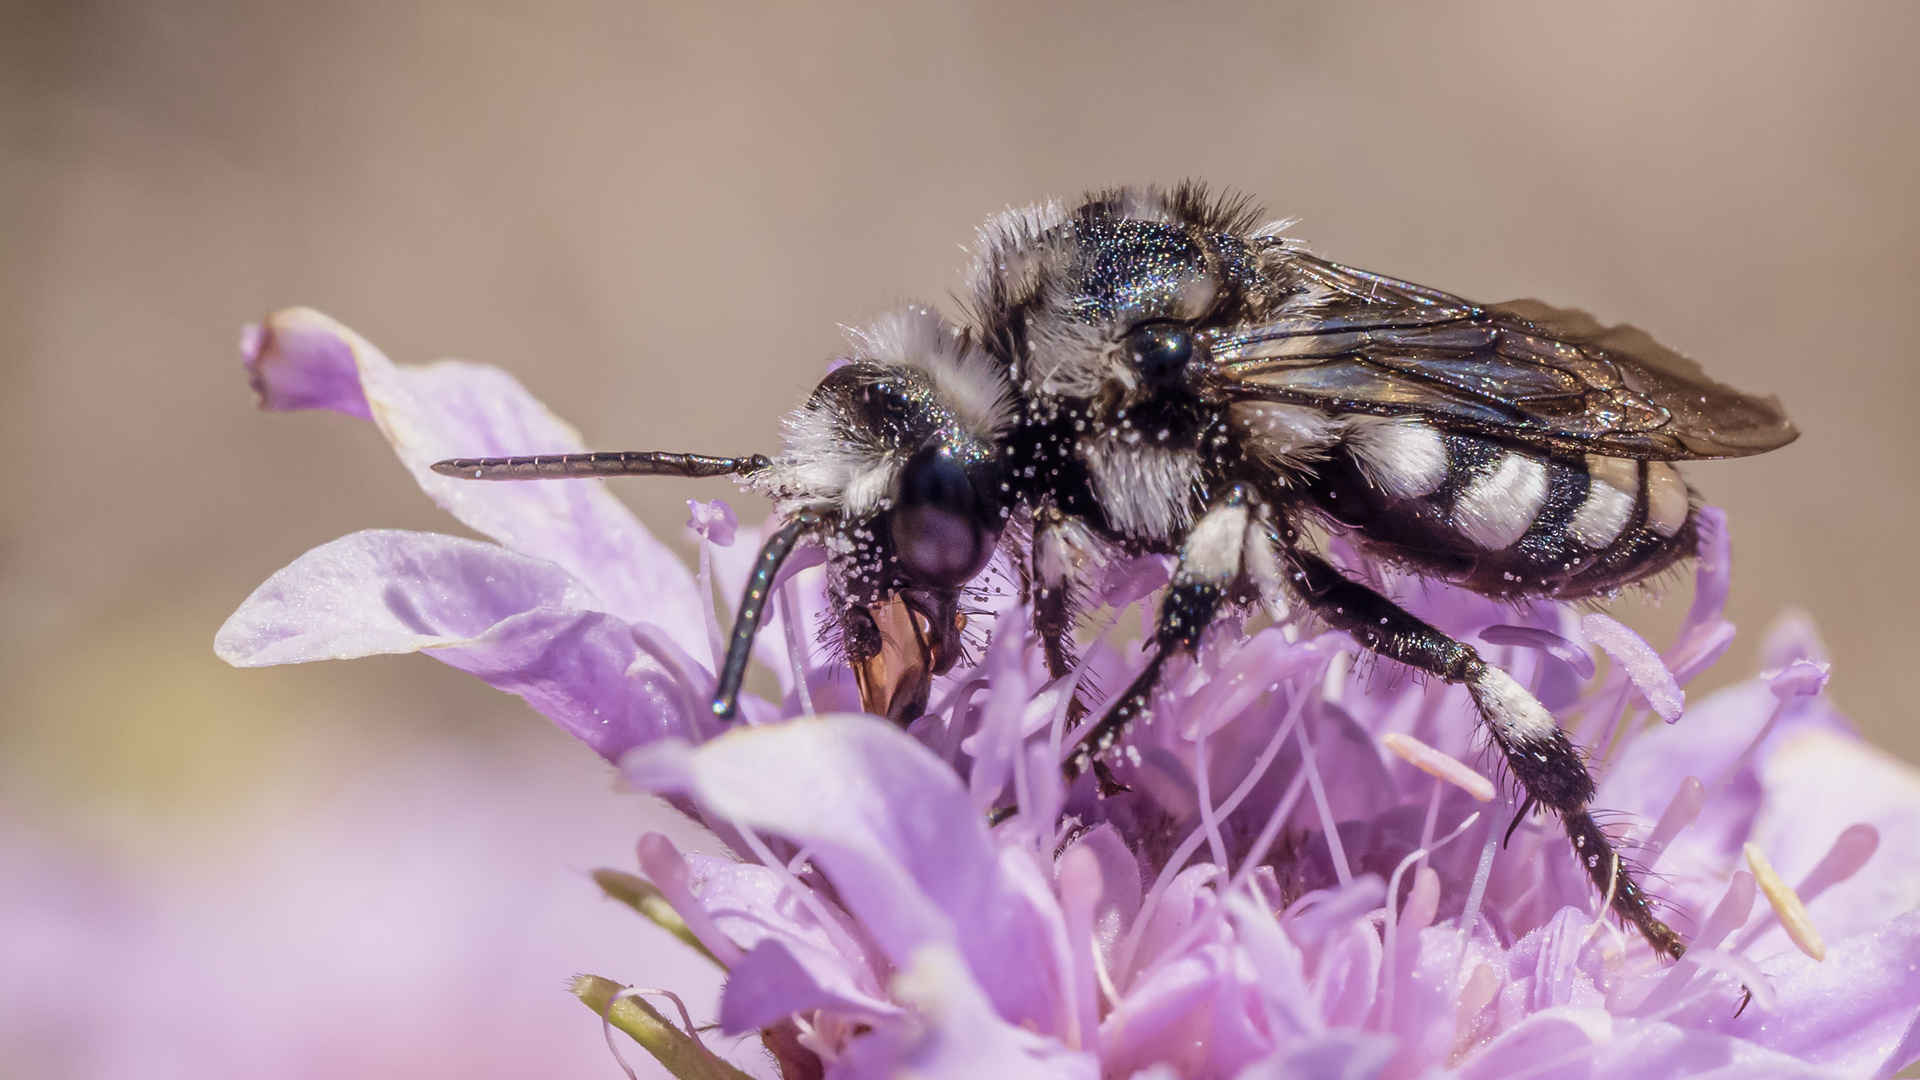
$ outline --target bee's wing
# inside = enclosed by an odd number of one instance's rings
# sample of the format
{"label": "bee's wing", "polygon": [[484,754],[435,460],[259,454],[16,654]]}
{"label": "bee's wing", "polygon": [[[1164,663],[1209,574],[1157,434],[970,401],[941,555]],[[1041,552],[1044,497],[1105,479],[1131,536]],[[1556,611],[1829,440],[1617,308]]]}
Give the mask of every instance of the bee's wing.
{"label": "bee's wing", "polygon": [[1484,306],[1409,283],[1298,255],[1288,261],[1318,300],[1301,313],[1218,331],[1211,341],[1215,388],[1229,397],[1294,402],[1341,412],[1420,414],[1445,427],[1482,432],[1566,451],[1657,459],[1740,457],[1778,448],[1799,435],[1775,399],[1749,396],[1709,379],[1699,366],[1629,326],[1604,327],[1584,312],[1554,308],[1531,299]]}

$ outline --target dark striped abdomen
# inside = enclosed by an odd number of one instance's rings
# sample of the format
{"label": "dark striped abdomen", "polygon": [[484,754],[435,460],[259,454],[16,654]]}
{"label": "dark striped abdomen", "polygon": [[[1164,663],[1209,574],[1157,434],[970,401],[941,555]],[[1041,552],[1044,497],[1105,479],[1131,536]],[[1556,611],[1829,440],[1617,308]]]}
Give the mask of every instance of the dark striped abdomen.
{"label": "dark striped abdomen", "polygon": [[1358,424],[1318,471],[1311,490],[1316,502],[1373,554],[1488,595],[1575,598],[1603,595],[1651,576],[1694,552],[1696,541],[1690,492],[1671,463],[1606,457],[1554,455],[1474,436],[1442,432],[1418,420],[1403,418]]}

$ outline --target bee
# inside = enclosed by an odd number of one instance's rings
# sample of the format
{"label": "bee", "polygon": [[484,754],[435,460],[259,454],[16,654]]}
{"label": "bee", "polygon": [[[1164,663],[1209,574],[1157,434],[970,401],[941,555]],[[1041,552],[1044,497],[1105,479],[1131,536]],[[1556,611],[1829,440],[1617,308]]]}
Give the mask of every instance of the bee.
{"label": "bee", "polygon": [[1297,605],[1378,655],[1467,690],[1526,801],[1558,816],[1596,888],[1664,954],[1685,952],[1588,810],[1596,787],[1580,753],[1546,708],[1504,670],[1330,563],[1311,543],[1309,526],[1346,537],[1368,557],[1504,601],[1610,596],[1696,553],[1696,499],[1674,462],[1761,454],[1798,436],[1777,402],[1731,390],[1640,331],[1530,300],[1488,305],[1312,256],[1247,202],[1190,185],[1106,191],[1003,213],[982,227],[967,279],[967,310],[953,321],[925,306],[897,310],[857,334],[855,349],[785,421],[785,449],[772,459],[645,452],[445,461],[439,472],[479,479],[636,475],[733,476],[772,499],[785,523],[766,539],[741,602],[712,708],[729,719],[778,568],[801,541],[825,545],[835,638],[853,669],[866,709],[905,725],[925,711],[931,679],[950,670],[962,652],[962,592],[1000,549],[1020,565],[1049,667],[1057,678],[1072,670],[1075,608],[1091,568],[1117,555],[1170,554],[1178,561],[1159,605],[1150,658],[1063,765],[1069,781],[1094,771],[1104,787],[1117,783],[1102,763],[1149,708],[1166,665],[1194,650],[1222,613],[1260,603]]}

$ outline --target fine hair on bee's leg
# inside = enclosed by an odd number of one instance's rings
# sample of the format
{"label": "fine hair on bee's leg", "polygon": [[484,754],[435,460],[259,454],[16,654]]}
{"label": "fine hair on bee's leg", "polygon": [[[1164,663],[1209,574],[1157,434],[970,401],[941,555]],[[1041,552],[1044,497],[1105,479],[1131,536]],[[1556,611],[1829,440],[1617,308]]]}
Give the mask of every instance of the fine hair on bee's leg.
{"label": "fine hair on bee's leg", "polygon": [[737,712],[739,694],[751,656],[753,642],[763,620],[767,604],[780,569],[802,536],[820,525],[820,517],[811,511],[802,511],[766,539],[748,579],[734,623],[726,657],[718,676],[711,708],[713,715],[722,720],[732,720]]}
{"label": "fine hair on bee's leg", "polygon": [[[1187,533],[1173,577],[1161,604],[1154,638],[1155,652],[1140,673],[1082,740],[1062,767],[1069,783],[1098,762],[1149,707],[1149,702],[1169,656],[1192,652],[1216,617],[1222,601],[1245,564],[1245,548],[1255,536],[1265,537],[1265,525],[1257,519],[1259,508],[1252,492],[1245,485],[1232,484],[1219,494]],[[1103,789],[1111,786],[1103,776]]]}
{"label": "fine hair on bee's leg", "polygon": [[1088,531],[1083,522],[1047,504],[1034,509],[1031,551],[1031,584],[1033,600],[1033,629],[1040,640],[1050,676],[1058,680],[1071,672],[1075,659],[1072,634],[1075,611],[1073,590],[1091,556]]}
{"label": "fine hair on bee's leg", "polygon": [[1613,885],[1612,907],[1617,915],[1636,926],[1656,950],[1678,959],[1686,950],[1679,936],[1656,916],[1640,881],[1623,866],[1617,867],[1614,845],[1596,824],[1587,808],[1596,787],[1581,755],[1544,706],[1506,672],[1485,662],[1471,646],[1453,639],[1370,588],[1350,580],[1319,556],[1288,543],[1282,547],[1287,577],[1299,599],[1330,626],[1347,632],[1372,652],[1468,688],[1490,734],[1522,788],[1526,800],[1557,813],[1588,876],[1603,894]]}

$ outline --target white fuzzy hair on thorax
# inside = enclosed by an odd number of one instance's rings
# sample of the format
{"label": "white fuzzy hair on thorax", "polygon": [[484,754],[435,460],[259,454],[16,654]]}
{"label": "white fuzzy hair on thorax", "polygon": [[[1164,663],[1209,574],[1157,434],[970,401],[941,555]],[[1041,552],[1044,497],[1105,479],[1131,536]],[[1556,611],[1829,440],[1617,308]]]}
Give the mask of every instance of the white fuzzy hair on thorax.
{"label": "white fuzzy hair on thorax", "polygon": [[1109,522],[1126,535],[1144,539],[1166,540],[1191,523],[1203,466],[1200,455],[1192,449],[1145,442],[1131,442],[1112,431],[1079,444],[1078,451],[1088,469],[1094,492]]}

